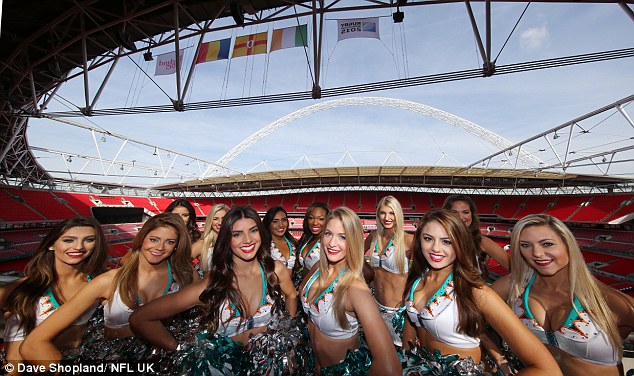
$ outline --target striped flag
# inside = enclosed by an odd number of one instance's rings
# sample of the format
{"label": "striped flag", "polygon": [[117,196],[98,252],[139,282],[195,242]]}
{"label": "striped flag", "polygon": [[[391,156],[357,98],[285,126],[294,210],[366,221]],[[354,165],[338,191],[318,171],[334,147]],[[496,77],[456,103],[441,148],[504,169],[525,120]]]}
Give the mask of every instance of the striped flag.
{"label": "striped flag", "polygon": [[237,37],[235,42],[233,51],[232,58],[243,56],[247,56],[252,55],[266,53],[267,51],[267,47],[268,31],[260,33]]}
{"label": "striped flag", "polygon": [[228,59],[231,41],[231,38],[224,39],[203,43],[201,46],[196,60],[196,64],[213,61]]}
{"label": "striped flag", "polygon": [[307,24],[302,25],[273,30],[270,52],[281,49],[297,47],[308,46],[307,39]]}

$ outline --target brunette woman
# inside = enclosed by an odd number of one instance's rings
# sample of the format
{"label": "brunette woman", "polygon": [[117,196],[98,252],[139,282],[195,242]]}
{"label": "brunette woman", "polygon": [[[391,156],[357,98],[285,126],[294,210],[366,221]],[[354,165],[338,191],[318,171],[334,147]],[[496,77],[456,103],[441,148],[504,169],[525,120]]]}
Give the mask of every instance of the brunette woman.
{"label": "brunette woman", "polygon": [[49,363],[61,360],[60,349],[56,347],[53,341],[57,336],[98,303],[104,302],[105,337],[116,338],[133,336],[127,321],[133,310],[157,298],[174,292],[192,283],[195,273],[191,265],[191,245],[188,233],[183,221],[174,213],[163,213],[150,218],[143,226],[133,241],[130,261],[121,268],[108,271],[95,278],[80,290],[65,304],[27,336],[20,348],[20,354],[31,363],[49,366]]}
{"label": "brunette woman", "polygon": [[[291,316],[295,316],[297,311],[296,292],[284,265],[273,260],[270,255],[270,240],[265,234],[262,223],[257,213],[252,208],[240,206],[230,210],[224,218],[212,257],[211,269],[203,279],[176,293],[157,300],[137,310],[131,317],[131,323],[135,332],[150,343],[158,348],[169,351],[180,349],[176,338],[164,327],[162,320],[198,306],[202,307],[203,313],[199,319],[201,331],[198,337],[206,342],[202,347],[206,360],[213,369],[214,360],[231,358],[224,351],[236,351],[240,353],[242,344],[246,344],[250,336],[265,332],[271,321],[274,307],[280,307],[282,298]],[[230,359],[237,362],[231,366],[234,373],[241,374],[240,356],[236,355]],[[192,366],[183,364],[185,368]]]}
{"label": "brunette woman", "polygon": [[475,241],[457,216],[450,211],[441,209],[428,212],[421,221],[416,232],[412,268],[409,273],[404,298],[408,320],[405,324],[415,326],[422,354],[432,364],[440,364],[446,373],[456,372],[459,368],[468,368],[483,371],[479,336],[488,322],[502,337],[525,366],[518,374],[562,375],[555,362],[546,349],[515,316],[513,312],[496,293],[484,284],[472,256],[475,251]]}
{"label": "brunette woman", "polygon": [[[17,374],[17,365],[22,359],[19,353],[19,348],[26,336],[47,319],[51,314],[73,298],[85,286],[104,271],[104,265],[107,255],[107,244],[100,225],[94,218],[78,217],[62,221],[50,230],[27,265],[25,276],[17,281],[0,287],[0,307],[7,312],[3,338],[5,342],[6,360],[14,365]],[[85,325],[96,309],[96,304],[92,303],[81,315],[76,317],[55,339],[55,345],[62,351],[77,348],[80,344]]]}

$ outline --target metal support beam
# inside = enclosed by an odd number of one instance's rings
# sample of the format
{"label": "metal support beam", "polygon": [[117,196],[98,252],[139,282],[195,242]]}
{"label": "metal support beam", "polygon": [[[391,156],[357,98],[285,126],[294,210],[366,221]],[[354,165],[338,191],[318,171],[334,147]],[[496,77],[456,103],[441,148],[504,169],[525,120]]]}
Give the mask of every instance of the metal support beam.
{"label": "metal support beam", "polygon": [[634,10],[633,12],[631,8],[629,8],[625,1],[620,1],[619,4],[620,6],[631,19],[633,22],[634,20]]}
{"label": "metal support beam", "polygon": [[85,28],[85,13],[82,12],[79,14],[80,18],[81,32],[82,36],[81,40],[82,50],[83,75],[84,81],[84,87],[85,107],[83,111],[88,116],[91,112],[90,104],[89,81],[88,59],[87,46]]}
{"label": "metal support beam", "polygon": [[181,75],[180,48],[180,42],[179,9],[179,2],[175,1],[174,4],[174,26],[175,38],[174,42],[176,61],[175,60],[176,68],[176,89],[177,93],[176,100],[174,104],[174,108],[178,111],[183,111],[184,109],[182,90]]}

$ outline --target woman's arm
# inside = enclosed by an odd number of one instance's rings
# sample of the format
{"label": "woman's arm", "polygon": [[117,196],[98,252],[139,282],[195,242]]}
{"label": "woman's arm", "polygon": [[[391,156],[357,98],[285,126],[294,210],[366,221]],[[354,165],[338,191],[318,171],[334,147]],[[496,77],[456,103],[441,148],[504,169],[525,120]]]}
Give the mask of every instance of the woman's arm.
{"label": "woman's arm", "polygon": [[290,275],[283,264],[279,261],[275,261],[275,272],[278,278],[281,290],[284,295],[285,305],[287,312],[294,318],[297,314],[297,309],[298,305],[297,298],[297,292],[295,289],[292,281]]}
{"label": "woman's arm", "polygon": [[120,267],[126,265],[129,261],[131,257],[132,253],[132,250],[128,251],[119,261],[119,265]]}
{"label": "woman's arm", "polygon": [[503,250],[503,248],[486,236],[482,236],[480,245],[483,251],[490,257],[500,264],[506,271],[510,271],[511,260],[511,256]]}
{"label": "woman's arm", "polygon": [[54,362],[61,360],[61,353],[55,346],[52,341],[64,330],[73,324],[76,319],[98,302],[109,297],[112,282],[118,270],[112,270],[98,276],[85,286],[78,291],[76,295],[57,309],[30,333],[27,336],[20,347],[20,353],[23,358],[33,364],[48,366],[52,360]]}
{"label": "woman's arm", "polygon": [[490,285],[490,288],[495,292],[505,301],[508,299],[508,296],[510,292],[510,275],[507,275],[500,278]]}
{"label": "woman's arm", "polygon": [[508,361],[504,355],[504,353],[496,343],[489,336],[485,331],[480,336],[481,343],[481,347],[488,352],[491,357],[495,363],[496,367],[505,375],[511,375],[512,373]]}
{"label": "woman's arm", "polygon": [[609,307],[615,317],[619,332],[622,338],[625,339],[634,331],[634,298],[618,291],[604,284],[599,285],[604,294]]}
{"label": "woman's arm", "polygon": [[372,241],[374,238],[376,234],[376,230],[372,230],[372,232],[371,230],[366,238],[365,237],[364,244],[364,250],[366,254],[369,249],[370,249]]}
{"label": "woman's arm", "polygon": [[191,255],[192,259],[196,258],[201,256],[202,252],[203,240],[202,238],[192,244]]}
{"label": "woman's arm", "polygon": [[11,282],[4,285],[0,286],[0,308],[1,310],[5,310],[7,306],[7,300],[8,296],[12,293],[15,288],[27,278],[25,277],[24,277],[17,280]]}
{"label": "woman's arm", "polygon": [[159,298],[135,310],[129,318],[129,322],[132,332],[139,336],[154,346],[170,351],[176,350],[178,342],[164,326],[161,320],[168,318],[193,307],[202,304],[199,299],[200,294],[204,291],[208,283],[209,276],[208,275],[201,280],[196,281],[190,285],[179,291]]}
{"label": "woman's arm", "polygon": [[488,322],[502,337],[525,367],[517,375],[547,375],[549,376],[562,375],[561,371],[554,359],[546,348],[519,320],[512,311],[498,295],[492,290],[485,285],[475,291],[476,300],[479,307],[484,314]]}
{"label": "woman's arm", "polygon": [[409,318],[405,312],[405,321],[403,329],[402,338],[402,348],[406,350],[412,349],[416,347],[417,343],[417,337],[416,328],[412,324],[409,319]]}
{"label": "woman's arm", "polygon": [[414,237],[413,235],[406,232],[404,235],[404,241],[406,249],[406,255],[408,259],[409,259],[413,258],[411,257],[413,250],[415,246],[414,241]]}
{"label": "woman's arm", "polygon": [[402,371],[400,362],[395,350],[391,336],[377,308],[376,303],[364,281],[354,281],[346,293],[346,298],[360,323],[363,328],[369,348],[373,358],[372,363],[368,375],[401,375]]}

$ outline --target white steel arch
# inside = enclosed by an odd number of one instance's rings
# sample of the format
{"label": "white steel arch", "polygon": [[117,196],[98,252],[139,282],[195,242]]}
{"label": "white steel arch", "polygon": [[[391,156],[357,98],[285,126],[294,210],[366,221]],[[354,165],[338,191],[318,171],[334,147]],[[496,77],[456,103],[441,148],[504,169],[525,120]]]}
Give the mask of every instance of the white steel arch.
{"label": "white steel arch", "polygon": [[[217,175],[220,170],[218,166],[225,166],[259,140],[294,121],[317,112],[339,107],[370,105],[392,107],[410,111],[433,117],[450,125],[461,129],[476,136],[501,150],[511,147],[512,143],[499,135],[460,117],[433,107],[418,103],[395,98],[377,97],[353,97],[349,98],[342,98],[320,103],[306,107],[285,116],[273,122],[246,138],[239,144],[230,150],[217,161],[215,166],[211,166],[205,171],[203,178]],[[518,159],[524,163],[527,168],[536,168],[541,161],[532,155],[520,149]]]}

